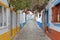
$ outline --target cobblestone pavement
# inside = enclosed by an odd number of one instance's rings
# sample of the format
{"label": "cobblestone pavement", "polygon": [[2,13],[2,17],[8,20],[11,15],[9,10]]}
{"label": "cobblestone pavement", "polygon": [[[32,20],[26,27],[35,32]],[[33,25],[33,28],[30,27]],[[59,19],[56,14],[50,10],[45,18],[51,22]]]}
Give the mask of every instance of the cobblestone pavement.
{"label": "cobblestone pavement", "polygon": [[14,40],[50,40],[44,33],[38,26],[36,22],[32,20],[27,21],[29,22],[23,27],[25,28],[21,28],[23,29],[19,32],[21,33],[19,33],[15,36]]}

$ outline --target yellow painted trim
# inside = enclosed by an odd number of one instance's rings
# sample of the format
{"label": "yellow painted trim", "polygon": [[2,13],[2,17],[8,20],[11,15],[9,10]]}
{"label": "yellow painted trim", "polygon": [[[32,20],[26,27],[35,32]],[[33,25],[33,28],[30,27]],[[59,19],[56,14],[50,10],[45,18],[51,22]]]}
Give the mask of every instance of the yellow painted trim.
{"label": "yellow painted trim", "polygon": [[[11,31],[9,31],[5,33],[0,35],[0,40],[11,40],[11,36],[10,35]],[[13,29],[12,30],[12,40],[15,36],[17,31],[16,32],[16,28],[15,28]]]}
{"label": "yellow painted trim", "polygon": [[10,9],[13,13],[14,9],[14,8],[10,8]]}
{"label": "yellow painted trim", "polygon": [[7,32],[1,35],[0,36],[0,40],[11,40],[10,37],[10,32]]}
{"label": "yellow painted trim", "polygon": [[16,28],[12,29],[12,36],[14,37],[16,34]]}
{"label": "yellow painted trim", "polygon": [[[0,40],[11,40],[10,32],[11,32],[11,31],[10,31],[9,31],[5,33],[0,35]],[[14,38],[17,32],[20,32],[20,27],[18,25],[17,28],[12,29],[12,35],[13,36],[12,40]]]}
{"label": "yellow painted trim", "polygon": [[18,27],[13,29],[12,30],[12,38],[13,36],[12,40],[13,40],[16,35],[16,33],[19,33],[20,32],[20,28]]}
{"label": "yellow painted trim", "polygon": [[17,32],[20,32],[20,26],[17,26]]}
{"label": "yellow painted trim", "polygon": [[7,5],[4,3],[0,1],[0,6],[5,6],[3,7],[9,8],[9,5]]}

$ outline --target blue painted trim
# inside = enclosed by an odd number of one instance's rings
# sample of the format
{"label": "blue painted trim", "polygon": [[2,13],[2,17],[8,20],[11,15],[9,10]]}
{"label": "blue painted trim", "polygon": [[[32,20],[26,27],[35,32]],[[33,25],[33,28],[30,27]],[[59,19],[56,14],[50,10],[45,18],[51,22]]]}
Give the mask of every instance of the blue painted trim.
{"label": "blue painted trim", "polygon": [[24,28],[23,27],[23,23],[20,23],[20,29]]}
{"label": "blue painted trim", "polygon": [[56,26],[60,27],[60,24],[54,24],[54,26]]}
{"label": "blue painted trim", "polygon": [[20,23],[20,29],[22,29],[26,23],[27,22],[23,23]]}
{"label": "blue painted trim", "polygon": [[37,23],[42,30],[43,28],[43,27],[42,23],[38,22]]}
{"label": "blue painted trim", "polygon": [[48,19],[49,16],[48,15],[49,10],[46,10],[46,24],[49,22]]}
{"label": "blue painted trim", "polygon": [[48,28],[50,25],[50,23],[47,23]]}
{"label": "blue painted trim", "polygon": [[60,0],[56,0],[53,4],[54,4],[54,6],[60,3]]}
{"label": "blue painted trim", "polygon": [[49,9],[46,9],[46,26],[50,27],[48,26],[50,26],[49,19]]}

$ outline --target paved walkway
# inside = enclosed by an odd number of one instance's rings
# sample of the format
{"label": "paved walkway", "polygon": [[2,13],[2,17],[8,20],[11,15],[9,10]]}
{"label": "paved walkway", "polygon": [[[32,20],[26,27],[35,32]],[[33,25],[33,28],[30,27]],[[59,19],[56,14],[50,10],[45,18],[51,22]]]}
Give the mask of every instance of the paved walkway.
{"label": "paved walkway", "polygon": [[32,20],[29,20],[28,22],[20,32],[19,35],[18,33],[14,39],[15,40],[50,40],[44,33],[38,26],[36,22]]}

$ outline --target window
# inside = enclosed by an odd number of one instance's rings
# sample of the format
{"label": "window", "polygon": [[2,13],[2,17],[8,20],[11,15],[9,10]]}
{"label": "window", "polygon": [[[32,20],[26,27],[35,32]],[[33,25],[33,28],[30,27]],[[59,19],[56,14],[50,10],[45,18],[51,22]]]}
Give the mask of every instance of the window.
{"label": "window", "polygon": [[2,7],[0,5],[0,28],[2,25],[2,21],[3,23],[2,16]]}
{"label": "window", "polygon": [[7,17],[6,12],[6,8],[5,8],[1,6],[0,7],[0,27],[5,26],[6,26],[7,20],[6,15]]}
{"label": "window", "polygon": [[56,5],[56,6],[52,8],[52,22],[60,23],[60,4]]}

